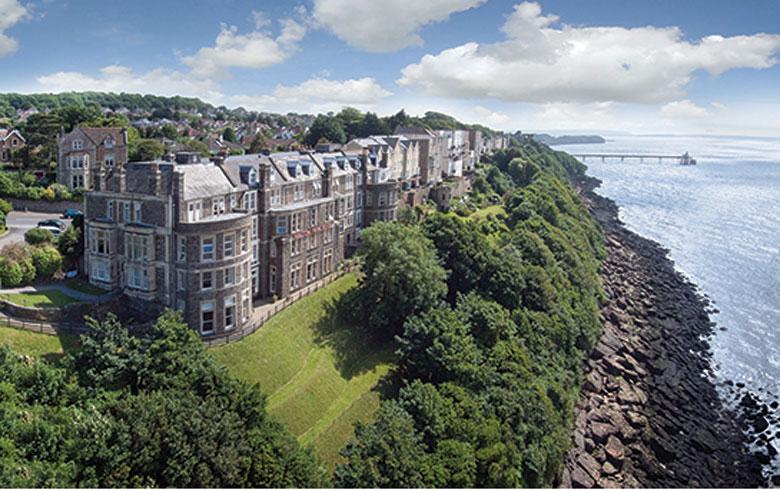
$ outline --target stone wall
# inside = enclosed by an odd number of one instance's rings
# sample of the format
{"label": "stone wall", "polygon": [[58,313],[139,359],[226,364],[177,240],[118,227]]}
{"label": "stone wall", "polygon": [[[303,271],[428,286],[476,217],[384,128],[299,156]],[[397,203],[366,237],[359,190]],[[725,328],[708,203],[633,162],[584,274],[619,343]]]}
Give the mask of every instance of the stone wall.
{"label": "stone wall", "polygon": [[45,213],[56,213],[61,214],[65,209],[70,208],[76,209],[83,212],[84,208],[83,200],[73,201],[58,201],[36,200],[3,197],[3,199],[11,203],[15,211],[29,211]]}

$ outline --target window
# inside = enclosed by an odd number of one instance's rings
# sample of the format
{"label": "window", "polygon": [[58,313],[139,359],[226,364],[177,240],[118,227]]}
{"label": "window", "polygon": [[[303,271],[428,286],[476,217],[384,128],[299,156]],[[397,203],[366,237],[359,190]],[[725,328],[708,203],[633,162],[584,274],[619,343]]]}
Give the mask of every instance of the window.
{"label": "window", "polygon": [[255,191],[248,191],[244,196],[244,208],[251,211],[257,209],[257,195]]}
{"label": "window", "polygon": [[257,221],[258,220],[254,219],[252,221],[252,238],[255,239],[258,237],[258,228]]}
{"label": "window", "polygon": [[220,198],[221,199],[216,199],[212,201],[212,204],[213,214],[216,215],[224,214],[225,210],[225,203],[224,199]]}
{"label": "window", "polygon": [[86,157],[85,155],[74,155],[76,156],[71,156],[69,157],[70,161],[70,165],[71,169],[83,169],[85,165]]}
{"label": "window", "polygon": [[271,293],[277,292],[276,291],[276,268],[275,266],[271,266],[269,270],[269,289]]}
{"label": "window", "polygon": [[307,238],[307,250],[311,250],[317,247],[317,234],[313,234],[308,237]]}
{"label": "window", "polygon": [[205,237],[201,239],[201,261],[210,261],[214,260],[215,256],[214,251],[214,237]]}
{"label": "window", "polygon": [[324,253],[323,258],[323,275],[328,274],[333,271],[332,270],[332,258],[333,254],[332,250],[329,250]]}
{"label": "window", "polygon": [[101,230],[93,230],[92,234],[91,247],[91,251],[97,254],[106,255],[110,254],[110,232],[105,230]]}
{"label": "window", "polygon": [[323,244],[328,244],[332,242],[333,233],[333,229],[327,229],[323,234]]}
{"label": "window", "polygon": [[233,267],[229,267],[224,270],[224,287],[228,287],[233,285],[235,282],[235,268]]}
{"label": "window", "polygon": [[278,248],[275,242],[272,241],[270,245],[270,256],[274,258],[277,256],[277,248]]}
{"label": "window", "polygon": [[287,217],[285,216],[278,216],[277,219],[276,230],[276,234],[281,235],[282,235],[286,234],[287,228]]}
{"label": "window", "polygon": [[291,232],[296,232],[300,230],[301,226],[301,218],[300,213],[296,213],[291,215]]}
{"label": "window", "polygon": [[137,261],[142,260],[149,260],[149,237],[140,235],[126,234],[126,246],[125,255],[128,259]]}
{"label": "window", "polygon": [[317,198],[321,197],[322,195],[320,182],[319,182],[314,181],[312,185],[313,194],[312,197]]}
{"label": "window", "polygon": [[316,208],[312,208],[309,212],[309,227],[312,228],[316,226],[317,224],[317,210]]}
{"label": "window", "polygon": [[192,202],[188,204],[188,222],[196,222],[200,220],[201,216],[201,202],[200,201],[196,202]]}
{"label": "window", "polygon": [[346,177],[346,181],[345,188],[347,190],[351,190],[353,187],[353,176],[350,174],[349,173]]}
{"label": "window", "polygon": [[107,218],[113,221],[114,219],[114,202],[113,200],[109,200],[108,202],[107,200]]}
{"label": "window", "polygon": [[177,299],[176,309],[179,311],[183,313],[185,310],[186,303],[185,300],[181,299],[180,299],[178,301]]}
{"label": "window", "polygon": [[241,304],[242,318],[245,323],[249,318],[251,310],[250,295],[250,291],[247,289],[242,292],[241,299],[242,297]]}
{"label": "window", "polygon": [[122,203],[123,211],[123,221],[126,223],[130,222],[130,203],[128,202],[124,202]]}
{"label": "window", "polygon": [[83,142],[80,140],[76,139],[75,141],[74,139],[72,146],[73,150],[81,150],[83,147]]}
{"label": "window", "polygon": [[292,241],[291,246],[291,256],[293,256],[298,255],[301,251],[301,238],[297,238]]}
{"label": "window", "polygon": [[298,201],[299,200],[303,199],[304,195],[304,185],[302,184],[295,184],[294,189],[294,200]]}
{"label": "window", "polygon": [[180,263],[186,261],[187,253],[186,248],[187,244],[187,240],[186,236],[178,236],[178,242],[177,259]]}
{"label": "window", "polygon": [[306,271],[306,281],[307,283],[311,282],[315,280],[317,276],[317,269],[316,271],[317,259],[315,258],[311,259],[307,262]]}
{"label": "window", "polygon": [[234,195],[230,195],[230,211],[232,212],[237,206],[237,196],[233,194]]}
{"label": "window", "polygon": [[114,147],[114,142],[113,138],[109,137],[104,142],[104,147],[108,149],[110,149]]}
{"label": "window", "polygon": [[246,229],[244,229],[240,231],[240,240],[241,252],[244,253],[248,251],[248,233]]}
{"label": "window", "polygon": [[381,192],[379,195],[378,202],[378,206],[380,206],[381,207],[386,205],[387,201],[387,193],[385,192]]}
{"label": "window", "polygon": [[201,303],[201,333],[204,334],[212,333],[214,330],[214,302],[210,301],[208,302]]}
{"label": "window", "polygon": [[84,188],[84,176],[82,175],[72,175],[71,178],[71,185],[72,189],[75,189]]}
{"label": "window", "polygon": [[134,202],[133,205],[134,205],[133,214],[133,222],[140,223],[142,222],[142,203],[140,202]]}
{"label": "window", "polygon": [[232,296],[225,299],[224,306],[224,322],[226,331],[235,327],[235,296]]}
{"label": "window", "polygon": [[272,206],[281,204],[281,190],[279,189],[275,189],[271,191],[270,203],[271,205]]}
{"label": "window", "polygon": [[232,234],[225,234],[223,237],[223,257],[232,257],[234,254],[234,241],[235,235],[231,233]]}
{"label": "window", "polygon": [[201,290],[208,290],[213,288],[213,277],[214,275],[213,271],[205,271],[201,273]]}
{"label": "window", "polygon": [[254,243],[253,246],[253,262],[258,262],[259,260],[259,245],[258,243]]}
{"label": "window", "polygon": [[135,289],[145,290],[149,290],[149,279],[148,270],[141,265],[129,264],[127,267],[127,285]]}
{"label": "window", "polygon": [[360,186],[363,184],[363,175],[360,173],[358,173],[357,176],[357,185]]}
{"label": "window", "polygon": [[90,263],[91,265],[91,278],[101,281],[105,281],[107,282],[111,280],[110,271],[110,266],[107,260],[96,259],[92,259]]}
{"label": "window", "polygon": [[300,263],[296,263],[291,266],[290,271],[290,289],[297,289],[300,285],[301,265]]}
{"label": "window", "polygon": [[177,272],[177,290],[180,291],[184,291],[187,289],[186,286],[186,271],[180,270],[178,271]]}
{"label": "window", "polygon": [[104,166],[107,168],[113,168],[115,164],[114,154],[109,154],[104,157]]}

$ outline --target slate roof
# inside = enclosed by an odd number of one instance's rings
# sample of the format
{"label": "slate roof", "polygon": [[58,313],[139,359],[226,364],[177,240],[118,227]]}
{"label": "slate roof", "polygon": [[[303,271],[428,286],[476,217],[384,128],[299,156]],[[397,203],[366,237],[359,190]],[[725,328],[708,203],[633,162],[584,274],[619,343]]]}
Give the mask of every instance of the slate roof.
{"label": "slate roof", "polygon": [[235,192],[236,188],[220,167],[212,163],[189,163],[175,166],[175,171],[184,174],[184,187],[182,199],[187,200],[219,196]]}
{"label": "slate roof", "polygon": [[103,127],[99,128],[81,127],[79,129],[96,145],[101,145],[109,136],[113,137],[115,145],[122,146],[126,144],[123,135],[123,128],[107,128]]}

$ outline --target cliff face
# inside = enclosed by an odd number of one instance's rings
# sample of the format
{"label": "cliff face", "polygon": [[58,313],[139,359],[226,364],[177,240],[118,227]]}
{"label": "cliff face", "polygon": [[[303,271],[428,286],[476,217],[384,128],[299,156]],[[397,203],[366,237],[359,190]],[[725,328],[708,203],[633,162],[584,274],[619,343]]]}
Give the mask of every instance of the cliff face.
{"label": "cliff face", "polygon": [[678,273],[663,247],[625,229],[619,221],[615,204],[586,189],[584,196],[593,214],[604,227],[608,255],[601,270],[607,301],[602,307],[603,334],[585,365],[585,380],[578,403],[571,449],[565,460],[560,486],[591,487],[641,486],[646,487],[753,487],[762,485],[760,458],[747,451],[747,440],[739,417],[723,407],[713,382],[707,338],[712,333],[714,325],[707,314],[707,301],[698,294],[695,287]]}

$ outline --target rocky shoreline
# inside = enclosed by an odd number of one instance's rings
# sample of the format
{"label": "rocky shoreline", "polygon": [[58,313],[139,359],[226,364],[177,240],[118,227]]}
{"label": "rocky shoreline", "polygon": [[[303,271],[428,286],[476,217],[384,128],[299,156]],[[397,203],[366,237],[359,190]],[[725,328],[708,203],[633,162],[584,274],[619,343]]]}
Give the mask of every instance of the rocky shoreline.
{"label": "rocky shoreline", "polygon": [[750,395],[738,413],[724,407],[713,380],[708,340],[715,326],[708,316],[709,301],[698,293],[696,287],[677,272],[663,247],[626,229],[619,220],[616,203],[593,192],[600,183],[594,178],[583,184],[582,195],[605,231],[608,256],[602,267],[602,278],[608,299],[602,307],[603,335],[585,365],[585,380],[577,407],[571,449],[566,457],[559,484],[563,487],[757,487],[777,482],[767,482],[762,475],[762,463],[766,464],[771,456],[771,443],[749,451],[746,429],[769,422],[775,417]]}

